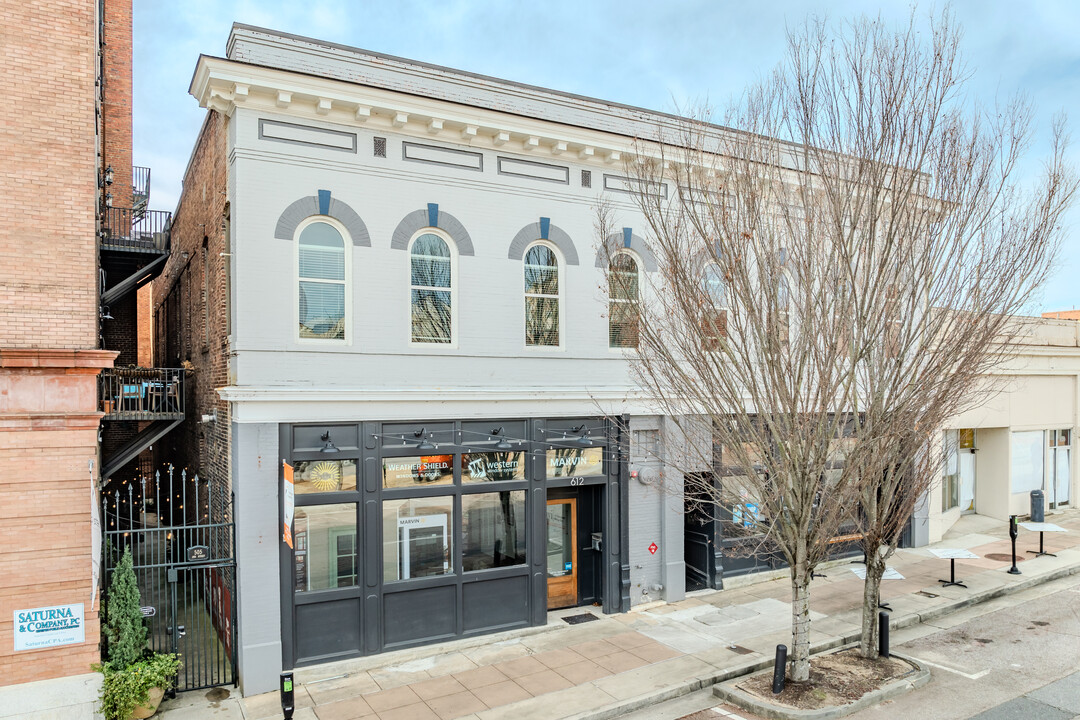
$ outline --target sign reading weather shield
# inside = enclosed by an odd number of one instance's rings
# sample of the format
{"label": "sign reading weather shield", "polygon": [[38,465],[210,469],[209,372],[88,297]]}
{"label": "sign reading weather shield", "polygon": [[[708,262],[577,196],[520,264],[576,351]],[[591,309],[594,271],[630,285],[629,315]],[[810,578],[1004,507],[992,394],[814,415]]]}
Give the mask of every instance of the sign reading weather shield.
{"label": "sign reading weather shield", "polygon": [[73,604],[14,611],[14,651],[35,650],[71,644],[80,644],[85,642],[84,614],[84,604]]}

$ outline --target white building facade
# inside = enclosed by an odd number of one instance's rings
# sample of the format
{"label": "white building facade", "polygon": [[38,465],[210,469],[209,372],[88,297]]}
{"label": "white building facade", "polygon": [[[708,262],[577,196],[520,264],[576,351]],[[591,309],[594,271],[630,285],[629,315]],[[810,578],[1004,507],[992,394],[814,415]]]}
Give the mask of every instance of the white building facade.
{"label": "white building facade", "polygon": [[[273,690],[280,670],[501,630],[546,623],[548,609],[591,604],[610,614],[655,601],[680,601],[691,586],[721,588],[725,577],[780,567],[777,557],[726,554],[724,525],[745,515],[702,518],[684,512],[680,476],[659,464],[685,442],[639,395],[630,375],[633,329],[622,306],[638,298],[607,299],[607,272],[637,273],[639,293],[647,293],[655,263],[621,163],[641,139],[678,125],[671,116],[236,24],[224,58],[200,57],[190,91],[223,134],[220,178],[201,185],[191,166],[177,217],[183,223],[185,203],[222,204],[225,279],[222,412],[206,419],[227,426],[226,480],[235,494],[237,655],[244,694]],[[1077,387],[1076,323],[1057,323],[1058,337],[1008,396],[957,419],[954,430],[976,429],[978,479],[972,486],[974,510],[998,517],[1018,510],[1020,493],[1001,477],[1030,431],[1070,431],[1076,425]],[[914,518],[912,540],[919,544],[939,538],[962,512],[959,496],[948,508],[930,501]],[[601,198],[614,210],[618,231],[601,239],[594,228]],[[283,539],[288,473],[295,493],[290,546]],[[202,399],[191,416],[209,413],[213,403]],[[957,449],[953,484],[966,466]],[[174,249],[186,242],[174,225]]]}

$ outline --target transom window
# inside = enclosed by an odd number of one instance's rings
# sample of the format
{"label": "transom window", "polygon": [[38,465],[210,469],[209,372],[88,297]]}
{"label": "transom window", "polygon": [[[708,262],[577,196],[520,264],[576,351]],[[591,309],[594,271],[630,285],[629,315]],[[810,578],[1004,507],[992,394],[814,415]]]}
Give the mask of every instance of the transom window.
{"label": "transom window", "polygon": [[609,286],[609,346],[613,348],[636,348],[638,344],[639,321],[639,275],[637,262],[630,254],[622,252],[615,255],[610,261],[608,274]]}
{"label": "transom window", "polygon": [[560,312],[558,259],[555,252],[548,246],[538,243],[529,248],[524,257],[525,326],[526,346],[546,346],[557,347],[560,343]]}
{"label": "transom window", "polygon": [[415,343],[452,343],[452,259],[450,247],[444,239],[432,233],[426,233],[414,239],[410,253],[411,273],[411,341]]}
{"label": "transom window", "polygon": [[345,340],[345,304],[346,290],[345,267],[345,244],[341,234],[335,227],[325,222],[313,222],[304,228],[299,238],[299,337],[304,338]]}

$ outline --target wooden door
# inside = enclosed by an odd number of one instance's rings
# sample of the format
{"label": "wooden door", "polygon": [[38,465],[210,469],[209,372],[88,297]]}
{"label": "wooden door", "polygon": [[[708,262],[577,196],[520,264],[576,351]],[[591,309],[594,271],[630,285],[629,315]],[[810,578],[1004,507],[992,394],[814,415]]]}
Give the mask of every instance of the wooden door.
{"label": "wooden door", "polygon": [[578,597],[578,570],[576,528],[576,498],[548,500],[546,511],[546,545],[548,588],[548,610],[577,605]]}

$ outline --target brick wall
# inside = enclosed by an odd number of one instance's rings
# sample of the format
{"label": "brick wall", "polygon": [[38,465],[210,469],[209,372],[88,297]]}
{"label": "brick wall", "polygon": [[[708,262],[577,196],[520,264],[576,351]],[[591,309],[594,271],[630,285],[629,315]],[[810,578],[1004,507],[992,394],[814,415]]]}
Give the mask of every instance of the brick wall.
{"label": "brick wall", "polygon": [[[230,384],[228,330],[229,209],[226,192],[226,118],[213,110],[208,113],[185,175],[182,195],[172,226],[172,252],[166,268],[153,284],[155,326],[155,357],[164,364],[191,363],[186,378],[187,420],[155,447],[155,465],[170,461],[226,488],[229,481],[228,453],[230,428],[229,405],[220,399],[216,389]],[[216,413],[216,422],[201,423],[202,416]]]}
{"label": "brick wall", "polygon": [[95,11],[93,2],[28,0],[0,4],[0,26],[6,29],[0,47],[0,61],[5,69],[3,119],[0,123],[0,175],[6,193],[0,210],[0,347],[94,348],[97,344],[97,303],[95,231],[96,182],[95,157]]}
{"label": "brick wall", "polygon": [[114,173],[114,182],[107,191],[113,193],[113,207],[131,208],[132,204],[132,87],[132,0],[107,0],[105,12],[103,35],[104,42],[103,69],[102,128],[103,166],[112,166]]}
{"label": "brick wall", "polygon": [[[113,353],[93,350],[73,351],[0,349],[0,473],[0,610],[0,686],[86,672],[98,656],[98,620],[91,584],[91,463],[97,459],[97,372],[113,363]],[[83,644],[36,651],[13,652],[13,614],[16,610],[84,602],[86,639]]]}

